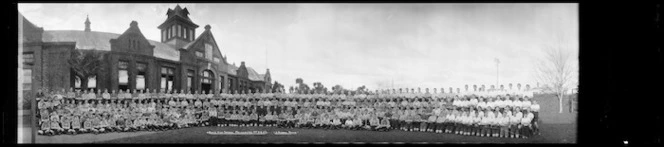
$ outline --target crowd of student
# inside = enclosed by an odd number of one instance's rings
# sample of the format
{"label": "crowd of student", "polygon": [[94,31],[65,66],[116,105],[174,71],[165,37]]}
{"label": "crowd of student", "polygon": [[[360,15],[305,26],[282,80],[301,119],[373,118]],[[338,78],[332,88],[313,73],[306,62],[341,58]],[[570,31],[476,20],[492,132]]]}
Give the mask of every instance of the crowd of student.
{"label": "crowd of student", "polygon": [[64,90],[44,92],[37,98],[38,109],[37,114],[40,129],[37,134],[44,135],[143,131],[159,131],[200,126],[247,126],[297,128],[340,129],[385,131],[396,130],[497,137],[526,138],[536,134],[539,106],[528,94],[496,91],[477,91],[462,93],[429,92],[428,87],[424,93],[417,89],[407,90],[396,89],[354,94],[347,93],[337,94],[323,94],[319,93],[297,94],[300,92],[282,93],[261,92],[253,93],[236,92],[232,94],[171,91],[142,90],[102,92]]}

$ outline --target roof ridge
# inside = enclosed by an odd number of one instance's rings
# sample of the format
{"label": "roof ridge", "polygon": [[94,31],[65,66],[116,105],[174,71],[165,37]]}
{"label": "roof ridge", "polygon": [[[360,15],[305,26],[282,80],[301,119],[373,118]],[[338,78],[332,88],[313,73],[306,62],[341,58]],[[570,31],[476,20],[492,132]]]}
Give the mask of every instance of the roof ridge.
{"label": "roof ridge", "polygon": [[[92,33],[103,33],[107,34],[118,35],[117,37],[118,37],[123,34],[121,34],[109,32],[93,31],[87,32],[80,30],[44,30],[44,32],[63,32],[70,31],[75,32]],[[174,48],[174,49],[176,48],[172,45],[160,42],[161,41],[157,41],[150,39],[147,38],[145,39],[151,42],[167,45],[170,47]]]}
{"label": "roof ridge", "polygon": [[[44,30],[41,40],[44,42],[76,42],[76,48],[81,49],[91,49],[111,51],[110,39],[116,39],[121,36],[121,34],[108,32],[104,32],[92,31],[88,32],[81,30]],[[154,57],[168,60],[179,61],[180,55],[178,50],[174,47],[168,44],[163,43],[145,38],[150,44],[155,46],[155,50],[153,53]]]}

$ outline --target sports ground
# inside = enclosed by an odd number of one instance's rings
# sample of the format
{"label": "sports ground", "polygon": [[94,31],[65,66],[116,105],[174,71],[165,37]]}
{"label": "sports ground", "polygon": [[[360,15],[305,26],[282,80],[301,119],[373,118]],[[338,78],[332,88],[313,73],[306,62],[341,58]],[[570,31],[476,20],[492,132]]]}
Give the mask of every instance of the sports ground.
{"label": "sports ground", "polygon": [[[409,143],[428,142],[451,143],[575,143],[577,134],[576,117],[576,113],[569,113],[567,109],[562,113],[558,113],[557,103],[557,99],[551,96],[540,95],[535,97],[542,106],[540,113],[541,120],[540,129],[540,135],[525,139],[484,137],[468,136],[449,134],[440,134],[424,132],[408,132],[397,130],[387,132],[365,131],[337,130],[311,129],[291,129],[267,127],[201,127],[172,130],[161,132],[149,132],[111,133],[95,135],[93,134],[69,135],[47,136],[37,136],[36,143],[302,143],[306,142],[310,143],[321,142],[365,142],[369,143],[388,142],[400,142]],[[265,131],[270,132],[266,135],[210,135],[205,132],[209,131]],[[298,132],[294,135],[273,135],[274,131],[285,131]]]}

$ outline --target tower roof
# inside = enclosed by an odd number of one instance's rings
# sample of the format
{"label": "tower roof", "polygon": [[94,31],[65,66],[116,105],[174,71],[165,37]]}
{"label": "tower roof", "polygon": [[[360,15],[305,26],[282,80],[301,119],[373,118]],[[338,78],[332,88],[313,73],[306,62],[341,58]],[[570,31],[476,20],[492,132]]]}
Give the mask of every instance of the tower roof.
{"label": "tower roof", "polygon": [[187,24],[191,25],[197,28],[198,26],[197,24],[193,23],[189,17],[188,18],[189,13],[187,9],[188,8],[183,8],[178,5],[176,5],[176,7],[172,9],[169,8],[167,11],[166,16],[167,14],[167,19],[160,25],[157,27],[161,29],[164,27],[166,27],[167,24],[172,24],[169,22],[176,21],[180,21]]}
{"label": "tower roof", "polygon": [[187,20],[191,21],[188,16],[189,14],[188,10],[186,8],[182,9],[179,5],[175,5],[177,6],[173,9],[168,8],[170,9],[167,12],[168,18],[169,18],[177,16],[181,17]]}

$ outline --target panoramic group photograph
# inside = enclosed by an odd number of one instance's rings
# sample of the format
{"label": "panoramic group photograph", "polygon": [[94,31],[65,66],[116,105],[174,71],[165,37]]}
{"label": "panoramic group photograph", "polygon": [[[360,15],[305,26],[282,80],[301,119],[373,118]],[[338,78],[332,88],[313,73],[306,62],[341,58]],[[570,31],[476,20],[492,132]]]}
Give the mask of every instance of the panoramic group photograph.
{"label": "panoramic group photograph", "polygon": [[577,97],[579,81],[579,7],[574,3],[309,3],[18,3],[18,119],[18,144],[100,144],[155,143],[177,144],[188,143],[223,144],[232,143],[437,143],[538,144],[542,143],[577,144]]}

